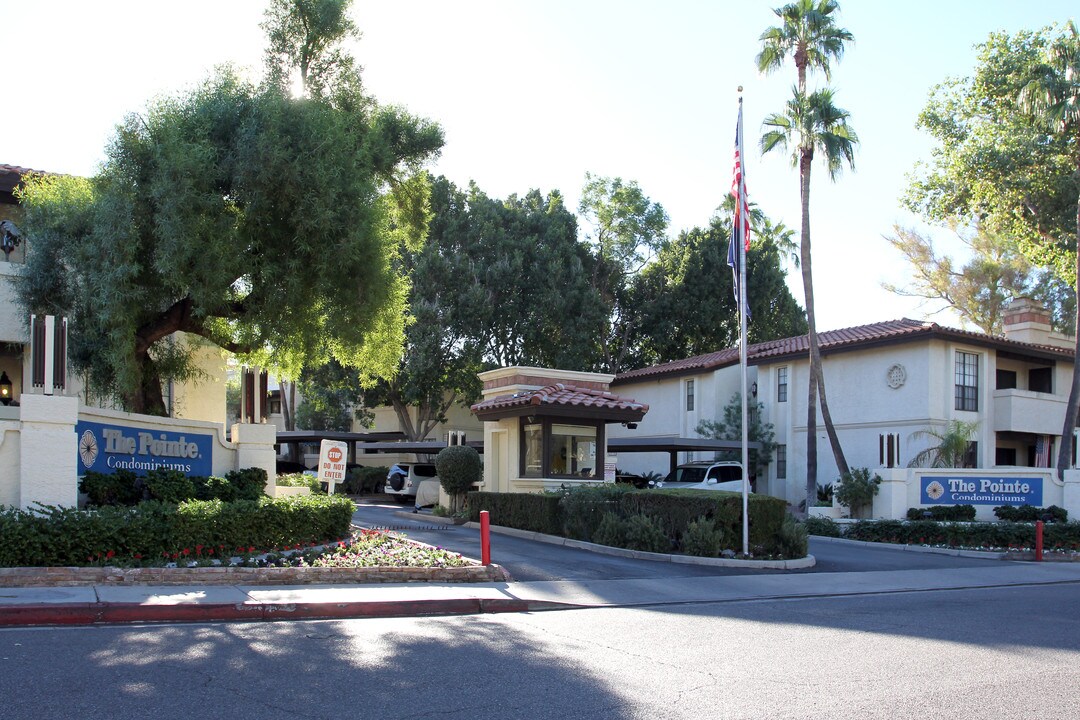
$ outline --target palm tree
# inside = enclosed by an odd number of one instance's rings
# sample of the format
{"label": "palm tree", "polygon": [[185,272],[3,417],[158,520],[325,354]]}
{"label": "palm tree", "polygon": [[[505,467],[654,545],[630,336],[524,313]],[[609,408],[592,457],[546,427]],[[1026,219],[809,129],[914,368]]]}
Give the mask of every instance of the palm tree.
{"label": "palm tree", "polygon": [[[832,60],[840,60],[846,43],[853,41],[853,35],[847,30],[836,25],[834,13],[840,8],[837,0],[796,0],[774,11],[782,24],[767,29],[760,37],[762,49],[757,58],[759,71],[766,74],[780,68],[790,55],[796,67],[797,79],[794,103],[807,111],[798,113],[805,116],[810,112],[806,90],[807,69],[818,68],[829,80]],[[842,475],[849,470],[829,412],[823,379],[817,334],[810,261],[809,208],[809,167],[815,141],[809,136],[804,143],[801,136],[793,159],[800,169],[802,208],[802,236],[801,249],[804,296],[809,330],[810,358],[810,379],[808,384],[807,509],[812,505],[817,484],[816,403],[820,396],[822,415],[837,466]],[[773,129],[793,139],[796,134],[802,136],[801,123],[790,117],[793,122],[785,132],[780,125]],[[852,144],[858,141],[846,126],[846,113],[842,115],[850,165]],[[827,148],[825,152],[832,178],[838,172],[840,159],[831,158]],[[770,149],[781,143],[779,137],[770,141]],[[804,171],[802,155],[806,156]],[[789,117],[793,107],[789,102]],[[763,136],[762,145],[764,150],[766,141]]]}
{"label": "palm tree", "polygon": [[806,75],[808,67],[822,69],[826,79],[830,79],[830,61],[842,58],[845,43],[853,41],[853,35],[845,29],[836,26],[833,14],[840,7],[835,0],[798,0],[773,11],[782,21],[781,26],[768,28],[760,37],[762,49],[757,58],[758,70],[766,74],[780,68],[788,56],[792,57],[797,69],[799,93],[806,94]]}
{"label": "palm tree", "polygon": [[964,467],[966,457],[972,436],[976,432],[979,423],[975,421],[968,422],[951,420],[944,430],[927,429],[913,433],[912,439],[931,438],[937,441],[936,445],[930,446],[917,453],[909,463],[908,467],[955,468]]}
{"label": "palm tree", "polygon": [[[1036,124],[1071,141],[1074,153],[1075,172],[1080,174],[1080,36],[1074,23],[1070,19],[1059,37],[1048,46],[1042,63],[1033,68],[1031,79],[1020,92],[1018,102],[1022,110],[1029,114]],[[1077,337],[1071,385],[1057,461],[1058,478],[1062,477],[1071,460],[1072,442],[1067,441],[1074,436],[1080,399],[1080,303],[1077,309]],[[1075,268],[1075,288],[1080,290],[1080,196],[1077,202],[1077,238]]]}
{"label": "palm tree", "polygon": [[820,396],[822,414],[841,476],[850,471],[833,428],[827,404],[814,312],[809,207],[811,168],[816,153],[820,152],[831,179],[835,179],[845,163],[852,168],[855,145],[859,139],[847,123],[850,114],[834,105],[832,91],[826,88],[807,96],[796,87],[784,113],[775,113],[767,117],[763,124],[768,129],[760,140],[763,154],[778,148],[792,148],[792,164],[799,169],[802,214],[801,237],[801,268],[807,313],[810,366],[808,395],[807,458],[807,508],[812,504],[817,485],[816,402]]}

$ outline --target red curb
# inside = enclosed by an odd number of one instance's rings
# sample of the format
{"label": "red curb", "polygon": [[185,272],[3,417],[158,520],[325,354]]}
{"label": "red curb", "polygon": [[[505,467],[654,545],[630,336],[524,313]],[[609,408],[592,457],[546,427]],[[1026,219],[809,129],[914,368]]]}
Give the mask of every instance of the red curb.
{"label": "red curb", "polygon": [[100,606],[96,603],[75,603],[69,604],[47,603],[0,606],[0,626],[66,625],[87,625],[97,623]]}

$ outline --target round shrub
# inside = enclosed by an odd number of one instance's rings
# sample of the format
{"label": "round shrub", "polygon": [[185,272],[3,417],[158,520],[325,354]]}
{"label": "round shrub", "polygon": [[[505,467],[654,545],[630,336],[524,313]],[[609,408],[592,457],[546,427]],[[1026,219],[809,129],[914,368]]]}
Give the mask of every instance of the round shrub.
{"label": "round shrub", "polygon": [[722,529],[718,528],[713,521],[705,518],[699,518],[688,525],[682,540],[682,550],[689,555],[705,557],[719,557],[723,548],[723,534]]}
{"label": "round shrub", "polygon": [[671,541],[658,522],[652,518],[644,515],[633,515],[625,520],[625,548],[649,552],[662,553],[671,552]]}
{"label": "round shrub", "polygon": [[593,542],[604,545],[614,547],[625,547],[626,539],[626,523],[614,513],[610,512],[605,512],[599,525],[593,533]]}
{"label": "round shrub", "polygon": [[481,462],[479,454],[475,448],[465,445],[443,447],[436,457],[436,471],[443,489],[453,498],[455,507],[462,496],[472,490],[474,485],[481,480]]}

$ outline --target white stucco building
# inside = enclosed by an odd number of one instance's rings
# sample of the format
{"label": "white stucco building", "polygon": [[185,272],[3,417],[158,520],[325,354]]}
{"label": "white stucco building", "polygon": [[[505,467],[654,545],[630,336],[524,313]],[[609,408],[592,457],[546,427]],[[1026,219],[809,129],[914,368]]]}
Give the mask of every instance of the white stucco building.
{"label": "white stucco building", "polygon": [[[969,457],[969,467],[1003,470],[1018,467],[1048,467],[1056,459],[1072,374],[1074,339],[1051,332],[1048,314],[1026,298],[1010,306],[1003,338],[954,329],[929,322],[905,319],[819,333],[829,409],[849,466],[876,470],[905,467],[919,451],[934,443],[916,434],[929,428],[943,430],[952,419],[979,423]],[[612,425],[610,437],[695,437],[699,421],[719,418],[740,386],[738,349],[726,350],[622,373],[613,379],[610,389],[649,405],[650,409],[635,431]],[[748,348],[748,382],[752,397],[763,404],[764,420],[773,424],[779,446],[765,476],[757,478],[757,490],[797,503],[805,496],[806,479],[808,348],[806,336],[753,345]],[[818,421],[818,484],[834,482],[839,476],[820,415]],[[628,472],[667,471],[666,454],[621,454],[619,467]],[[895,502],[916,505],[909,496]]]}

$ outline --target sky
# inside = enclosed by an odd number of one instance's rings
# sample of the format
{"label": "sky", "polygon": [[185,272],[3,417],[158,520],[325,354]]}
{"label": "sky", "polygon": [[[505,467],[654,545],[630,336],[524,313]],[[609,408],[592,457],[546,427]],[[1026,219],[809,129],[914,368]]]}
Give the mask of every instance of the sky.
{"label": "sky", "polygon": [[[793,65],[763,77],[755,70],[760,34],[776,21],[777,0],[498,0],[354,0],[352,15],[364,36],[349,47],[363,67],[365,87],[380,101],[438,122],[445,131],[446,147],[429,169],[464,187],[471,179],[491,197],[558,190],[574,211],[587,173],[634,181],[670,214],[670,235],[707,224],[730,187],[739,85],[743,89],[749,198],[771,218],[797,231],[800,225],[798,178],[787,153],[757,151],[763,118],[783,108],[796,78]],[[1076,0],[907,1],[840,0],[839,23],[856,38],[831,73],[836,105],[847,110],[860,140],[854,166],[831,183],[822,165],[814,167],[810,212],[818,331],[908,317],[960,327],[960,320],[937,305],[885,291],[882,282],[903,286],[911,282],[910,266],[884,239],[896,225],[922,227],[898,202],[917,163],[929,160],[934,141],[915,125],[932,87],[948,78],[972,74],[978,45],[992,32],[1036,29],[1076,17]],[[113,129],[127,114],[144,110],[150,98],[189,90],[224,62],[247,70],[253,79],[261,74],[265,0],[34,0],[0,0],[0,27],[9,43],[0,91],[0,163],[86,176],[98,169]],[[962,253],[947,231],[925,228],[947,253]],[[800,304],[803,296],[800,275],[792,269],[788,283]],[[826,84],[821,75],[810,77],[811,89]]]}

